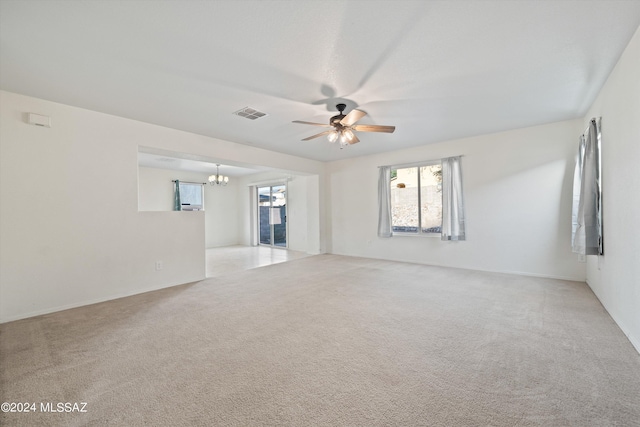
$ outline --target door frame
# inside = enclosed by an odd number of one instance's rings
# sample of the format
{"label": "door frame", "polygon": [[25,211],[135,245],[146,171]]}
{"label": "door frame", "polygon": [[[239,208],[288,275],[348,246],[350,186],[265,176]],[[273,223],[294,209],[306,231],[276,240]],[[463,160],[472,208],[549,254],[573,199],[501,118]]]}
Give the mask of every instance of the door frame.
{"label": "door frame", "polygon": [[[255,239],[256,245],[274,248],[284,249],[288,249],[289,245],[289,215],[290,213],[288,208],[289,194],[288,180],[281,181],[277,180],[278,181],[266,182],[257,184],[253,187],[255,188],[254,198],[255,207],[254,212],[256,216],[255,219],[256,238]],[[270,187],[270,195],[271,195],[275,186],[285,186],[285,205],[286,209],[285,218],[285,241],[287,243],[283,246],[275,245],[273,235],[274,235],[273,224],[270,224],[270,244],[261,243],[260,236],[260,215],[259,188]],[[273,201],[270,197],[270,209],[272,206]]]}

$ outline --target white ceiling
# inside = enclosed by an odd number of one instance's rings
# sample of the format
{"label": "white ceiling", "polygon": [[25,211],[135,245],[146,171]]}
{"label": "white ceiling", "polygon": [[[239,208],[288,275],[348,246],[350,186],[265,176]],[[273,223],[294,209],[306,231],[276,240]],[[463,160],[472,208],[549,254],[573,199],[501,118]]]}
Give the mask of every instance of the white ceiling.
{"label": "white ceiling", "polygon": [[[587,110],[640,23],[640,1],[490,1],[273,1],[269,0],[221,1],[17,1],[1,0],[0,5],[0,84],[1,89],[209,136],[324,161],[364,155],[451,139],[581,117]],[[323,138],[300,142],[323,128],[290,123],[294,120],[327,122],[339,100],[369,113],[360,123],[397,126],[395,134],[359,133],[360,143],[341,150]],[[253,122],[231,113],[248,105],[269,114]]]}
{"label": "white ceiling", "polygon": [[244,176],[258,173],[260,170],[245,167],[241,167],[223,164],[218,167],[216,163],[205,160],[198,160],[183,158],[179,155],[168,155],[138,152],[138,162],[139,166],[161,169],[165,169],[186,171],[200,173],[208,175],[219,173],[224,176],[235,177]]}

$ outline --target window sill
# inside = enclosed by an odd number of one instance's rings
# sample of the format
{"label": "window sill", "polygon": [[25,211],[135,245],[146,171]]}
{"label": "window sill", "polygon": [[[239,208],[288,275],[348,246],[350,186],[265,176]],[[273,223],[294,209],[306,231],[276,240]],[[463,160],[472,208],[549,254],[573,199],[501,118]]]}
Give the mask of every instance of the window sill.
{"label": "window sill", "polygon": [[393,232],[391,237],[423,237],[440,238],[442,234],[438,233],[411,233]]}

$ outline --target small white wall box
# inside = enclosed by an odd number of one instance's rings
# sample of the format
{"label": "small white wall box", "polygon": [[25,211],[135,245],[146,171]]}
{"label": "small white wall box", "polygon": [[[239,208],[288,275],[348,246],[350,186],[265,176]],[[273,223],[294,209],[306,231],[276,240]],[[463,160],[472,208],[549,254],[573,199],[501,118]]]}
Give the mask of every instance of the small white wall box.
{"label": "small white wall box", "polygon": [[201,211],[202,209],[202,205],[190,204],[181,204],[181,210],[186,211]]}
{"label": "small white wall box", "polygon": [[28,123],[33,125],[45,127],[50,128],[51,126],[51,120],[50,116],[46,116],[33,113],[28,113]]}

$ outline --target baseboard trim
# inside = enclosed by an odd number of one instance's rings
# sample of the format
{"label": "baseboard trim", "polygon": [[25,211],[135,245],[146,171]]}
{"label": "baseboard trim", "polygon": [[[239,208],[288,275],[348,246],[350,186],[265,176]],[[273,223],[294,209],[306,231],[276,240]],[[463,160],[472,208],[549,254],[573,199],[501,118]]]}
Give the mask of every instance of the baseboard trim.
{"label": "baseboard trim", "polygon": [[603,308],[616,324],[627,338],[638,353],[640,355],[640,341],[639,337],[635,337],[631,332],[631,329],[627,327],[625,323],[620,320],[617,316],[610,311],[604,303],[598,296],[591,285],[586,281],[587,284],[596,298],[597,298]]}
{"label": "baseboard trim", "polygon": [[103,298],[97,298],[80,302],[73,303],[60,306],[52,307],[40,310],[37,310],[0,319],[0,324],[26,319],[33,317],[50,314],[71,309],[82,307],[114,300],[131,296],[138,295],[163,289],[194,283],[206,279],[203,277],[202,279],[189,281],[184,283],[174,283],[157,287],[152,287],[137,289],[130,292],[108,296]]}
{"label": "baseboard trim", "polygon": [[[99,303],[153,291],[195,282],[206,278],[202,278],[182,283],[175,283],[157,287],[150,287],[135,290],[131,292],[114,295],[108,297],[95,299],[54,307],[34,311],[4,318],[0,318],[0,324],[53,313],[66,310]],[[469,268],[451,265],[422,263],[414,261],[410,261],[399,259],[381,258],[368,256],[334,253],[325,253],[335,255],[376,259],[398,262],[403,262],[440,267],[461,269],[465,270],[533,277],[582,282],[587,281],[583,278],[540,274],[514,271]],[[626,330],[610,312],[606,310],[633,344],[636,350],[640,353],[640,342],[629,334],[627,328]]]}
{"label": "baseboard trim", "polygon": [[635,339],[632,335],[625,333],[625,334],[631,343],[639,354],[640,356],[640,341]]}
{"label": "baseboard trim", "polygon": [[428,263],[403,259],[385,258],[362,255],[345,254],[337,253],[326,253],[329,254],[343,256],[347,256],[365,258],[407,263],[439,267],[452,268],[471,271],[485,272],[490,273],[506,274],[522,276],[544,278],[579,282],[586,283],[586,277],[577,277],[553,275],[505,270],[498,270],[486,269],[463,267],[455,265]]}

